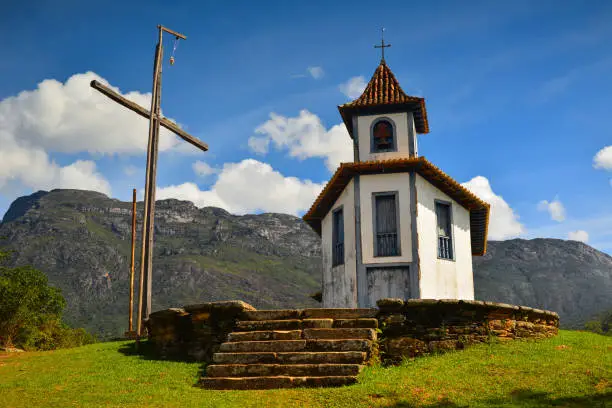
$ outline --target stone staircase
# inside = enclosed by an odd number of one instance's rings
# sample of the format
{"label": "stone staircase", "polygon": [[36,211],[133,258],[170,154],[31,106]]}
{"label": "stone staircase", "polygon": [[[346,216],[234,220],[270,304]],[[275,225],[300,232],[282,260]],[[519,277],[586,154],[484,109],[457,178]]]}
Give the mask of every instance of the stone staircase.
{"label": "stone staircase", "polygon": [[213,356],[213,364],[207,366],[206,375],[200,379],[199,386],[209,389],[259,389],[340,386],[356,383],[357,376],[375,352],[378,322],[375,317],[379,309],[305,309],[301,310],[264,310],[244,312],[244,319],[237,322],[236,331],[230,333],[227,340]]}

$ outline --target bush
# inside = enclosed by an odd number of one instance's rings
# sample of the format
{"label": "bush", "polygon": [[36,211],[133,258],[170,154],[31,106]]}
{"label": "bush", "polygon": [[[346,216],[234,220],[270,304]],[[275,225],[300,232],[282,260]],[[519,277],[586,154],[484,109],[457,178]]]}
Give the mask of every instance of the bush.
{"label": "bush", "polygon": [[[0,346],[7,347],[19,347],[28,350],[48,350],[57,348],[78,346],[94,342],[94,338],[83,329],[73,329],[61,322],[61,315],[66,303],[59,289],[49,286],[47,277],[41,272],[29,266],[13,267],[0,266]],[[6,252],[0,251],[0,263],[8,257]]]}
{"label": "bush", "polygon": [[604,335],[612,336],[612,310],[602,313],[593,320],[586,322],[584,326],[585,330]]}

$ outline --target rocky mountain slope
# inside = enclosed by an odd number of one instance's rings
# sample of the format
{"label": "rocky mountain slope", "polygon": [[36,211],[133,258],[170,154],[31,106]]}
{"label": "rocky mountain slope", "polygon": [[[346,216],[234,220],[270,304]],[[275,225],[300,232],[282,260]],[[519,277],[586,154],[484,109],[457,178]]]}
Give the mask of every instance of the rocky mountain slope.
{"label": "rocky mountain slope", "polygon": [[[320,289],[320,238],[299,218],[283,214],[269,214],[236,216],[215,207],[196,208],[190,201],[162,200],[156,204],[156,217],[153,298],[153,310],[186,304],[218,300],[241,299],[258,308],[315,307],[319,304],[307,296]],[[131,229],[131,203],[118,201],[96,192],[77,190],[53,190],[19,198],[10,207],[0,225],[0,247],[13,250],[11,264],[30,264],[46,273],[51,283],[61,288],[68,303],[65,319],[73,325],[90,329],[103,337],[119,336],[126,329]],[[474,259],[476,299],[511,303],[558,311],[565,327],[576,327],[596,313],[612,308],[612,258],[582,243],[550,239],[516,240],[489,243],[487,256]],[[141,220],[142,203],[138,203],[138,219]]]}

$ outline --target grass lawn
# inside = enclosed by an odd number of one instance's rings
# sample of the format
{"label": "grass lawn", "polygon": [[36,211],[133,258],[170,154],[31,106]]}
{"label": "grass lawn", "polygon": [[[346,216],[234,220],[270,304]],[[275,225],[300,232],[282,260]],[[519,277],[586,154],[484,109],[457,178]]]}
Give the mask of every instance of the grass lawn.
{"label": "grass lawn", "polygon": [[153,360],[126,354],[132,342],[101,343],[79,348],[47,352],[0,354],[0,407],[253,407],[509,407],[612,407],[612,338],[585,332],[561,331],[557,337],[540,341],[514,341],[506,343],[477,345],[462,351],[405,361],[402,366],[385,368],[379,366],[369,367],[362,373],[358,384],[342,388],[251,391],[223,391],[203,390],[194,386],[202,369],[201,364]]}

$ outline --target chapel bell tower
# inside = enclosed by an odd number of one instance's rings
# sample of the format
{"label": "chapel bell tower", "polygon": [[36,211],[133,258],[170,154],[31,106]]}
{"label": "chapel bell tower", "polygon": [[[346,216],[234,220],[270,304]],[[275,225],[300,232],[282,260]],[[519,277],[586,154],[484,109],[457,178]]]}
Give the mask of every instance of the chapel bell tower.
{"label": "chapel bell tower", "polygon": [[342,163],[303,218],[322,238],[322,307],[374,307],[380,298],[421,299],[474,299],[472,256],[485,254],[489,206],[423,157],[418,155],[416,134],[427,134],[429,130],[424,98],[406,95],[384,59],[384,38],[379,47],[383,52],[381,60],[364,91],[357,99],[337,107],[353,142],[354,160],[350,163]]}
{"label": "chapel bell tower", "polygon": [[340,113],[350,135],[354,142],[354,162],[376,160],[385,160],[401,158],[414,158],[418,156],[417,140],[416,133],[424,134],[429,132],[424,98],[409,96],[403,91],[394,75],[386,63],[384,56],[384,49],[392,45],[385,44],[383,36],[380,45],[374,47],[382,49],[382,57],[380,63],[363,93],[356,100],[338,107]]}

